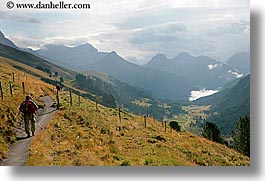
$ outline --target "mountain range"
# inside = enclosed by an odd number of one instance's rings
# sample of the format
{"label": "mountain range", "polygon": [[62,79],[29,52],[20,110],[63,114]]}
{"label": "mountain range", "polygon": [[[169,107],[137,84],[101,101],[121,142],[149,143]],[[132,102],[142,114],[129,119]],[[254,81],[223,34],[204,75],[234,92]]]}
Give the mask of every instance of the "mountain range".
{"label": "mountain range", "polygon": [[236,78],[237,78],[243,75],[237,70],[235,68],[223,63],[210,58],[206,56],[201,56],[195,57],[185,52],[179,54],[179,55],[172,59],[168,59],[165,55],[161,54],[155,56],[144,66],[154,69],[167,72],[173,73],[186,78],[192,82],[192,84],[199,88],[214,89],[221,87],[227,82]]}
{"label": "mountain range", "polygon": [[[216,94],[197,100],[191,103],[205,105],[212,105],[209,112],[210,117],[205,121],[211,121],[217,123],[223,134],[231,134],[236,122],[241,115],[249,115],[250,109],[250,75],[243,76],[243,73],[249,73],[249,53],[239,53],[232,56],[226,64],[219,62],[208,57],[203,56],[195,57],[187,53],[182,53],[172,59],[168,59],[165,55],[161,54],[153,57],[151,61],[143,67],[129,62],[119,56],[116,52],[104,53],[100,52],[89,44],[81,45],[77,47],[70,47],[55,45],[44,46],[43,50],[35,51],[29,53],[31,49],[22,49],[18,47],[0,32],[0,56],[8,58],[35,68],[50,69],[52,73],[57,72],[69,81],[75,79],[78,72],[67,69],[54,64],[59,62],[59,55],[61,56],[60,63],[66,65],[66,61],[71,64],[71,58],[63,58],[65,51],[72,52],[68,55],[76,58],[75,53],[82,52],[79,61],[88,71],[84,72],[89,80],[93,81],[93,86],[87,89],[93,88],[94,93],[100,92],[104,95],[114,95],[116,100],[127,107],[133,108],[137,112],[142,113],[139,107],[135,107],[133,101],[147,99],[155,105],[158,99],[186,100],[189,96],[190,91],[195,89],[199,86],[204,86],[208,88],[222,87],[222,89]],[[58,60],[55,61],[51,60],[53,54],[58,55]],[[90,54],[94,55],[94,59],[86,59]],[[240,70],[240,60],[244,61]],[[17,64],[15,68],[22,69]],[[21,70],[27,72],[30,70]],[[156,107],[152,109],[159,110]],[[45,57],[49,55],[50,58]],[[88,70],[97,71],[92,72]]]}
{"label": "mountain range", "polygon": [[[156,120],[163,120],[164,115],[172,116],[178,113],[182,112],[181,107],[179,103],[162,101],[163,103],[155,98],[150,91],[147,91],[141,88],[132,86],[109,75],[93,71],[87,71],[85,76],[69,69],[60,67],[29,53],[0,43],[0,62],[6,64],[24,72],[38,77],[43,81],[54,85],[61,84],[58,80],[62,77],[64,81],[62,85],[66,90],[70,90],[74,93],[95,101],[96,99],[101,104],[110,107],[116,107],[118,106],[133,113],[141,115],[145,114],[147,110],[156,116]],[[165,108],[163,107],[164,103],[170,105]],[[59,76],[54,76],[56,71]],[[51,71],[49,73],[45,70]]]}
{"label": "mountain range", "polygon": [[[0,32],[0,43],[32,54],[54,64],[77,71],[82,71],[93,70],[108,74],[116,78],[133,86],[141,88],[151,92],[156,97],[160,99],[187,100],[190,95],[191,90],[204,88],[209,89],[218,89],[231,80],[238,78],[249,72],[249,60],[245,54],[239,53],[234,55],[226,64],[210,58],[206,56],[200,56],[196,57],[186,53],[181,53],[173,59],[168,59],[165,55],[161,54],[154,56],[145,66],[140,66],[127,61],[115,52],[101,52],[88,43],[74,47],[70,47],[63,45],[46,45],[39,49],[34,51],[30,49],[21,49],[9,40]],[[241,66],[240,62],[241,58],[245,62]]]}
{"label": "mountain range", "polygon": [[171,73],[164,72],[151,69],[147,67],[143,67],[129,62],[125,60],[121,57],[115,52],[111,52],[102,59],[95,63],[90,66],[91,69],[105,73],[113,76],[117,78],[134,86],[143,88],[152,92],[156,97],[164,99],[171,99],[182,100],[186,99],[189,95],[190,90],[194,87],[189,83],[189,81],[184,78]]}
{"label": "mountain range", "polygon": [[90,44],[86,43],[75,47],[68,47],[64,45],[55,45],[51,44],[43,46],[43,47],[35,51],[35,53],[36,53],[44,58],[46,57],[47,58],[51,61],[55,61],[58,63],[57,64],[65,66],[65,64],[76,70],[86,70],[86,69],[89,65],[94,63],[103,58],[103,57],[108,54],[104,52],[100,52]]}

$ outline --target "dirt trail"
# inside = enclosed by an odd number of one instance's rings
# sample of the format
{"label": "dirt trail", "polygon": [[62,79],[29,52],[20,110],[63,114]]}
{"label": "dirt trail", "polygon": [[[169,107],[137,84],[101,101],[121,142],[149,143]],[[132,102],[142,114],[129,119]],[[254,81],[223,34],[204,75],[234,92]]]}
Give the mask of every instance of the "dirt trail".
{"label": "dirt trail", "polygon": [[[28,138],[26,138],[26,133],[25,133],[23,125],[21,125],[22,128],[18,128],[16,131],[18,141],[14,144],[11,145],[9,149],[9,154],[8,158],[3,160],[0,164],[2,166],[23,166],[26,161],[28,157],[29,151],[30,142],[32,137]],[[56,112],[56,108],[51,107],[52,103],[53,105],[53,101],[50,96],[46,96],[41,98],[41,100],[45,105],[43,109],[39,110],[37,115],[36,130],[35,135],[36,133],[37,135],[40,130],[44,129],[45,125],[50,121]]]}

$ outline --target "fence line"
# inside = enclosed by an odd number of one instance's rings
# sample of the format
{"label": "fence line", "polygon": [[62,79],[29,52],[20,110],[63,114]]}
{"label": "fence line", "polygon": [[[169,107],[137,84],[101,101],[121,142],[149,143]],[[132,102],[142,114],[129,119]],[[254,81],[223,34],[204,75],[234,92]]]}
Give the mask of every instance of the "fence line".
{"label": "fence line", "polygon": [[[13,84],[16,80],[15,77],[16,77],[14,72],[12,72],[12,81],[9,81],[9,88],[11,97],[13,97]],[[59,92],[61,91],[57,88],[58,89],[53,89],[56,93],[57,109],[60,109],[60,97]],[[143,117],[144,121],[144,126],[146,129],[147,125],[147,118],[151,117],[151,111],[150,113],[147,109],[146,111],[146,113]],[[119,107],[116,109],[118,110],[119,122],[122,123],[122,116],[121,114],[128,111],[123,110]],[[4,95],[2,83],[0,80],[0,86],[1,100],[4,100]],[[163,128],[165,133],[167,130],[167,122],[165,121],[161,121],[162,127]],[[25,82],[21,82],[22,88],[22,92],[24,96],[26,93],[25,86]],[[73,103],[72,96],[72,92],[70,89],[70,104],[72,107]],[[97,99],[95,99],[95,103],[96,111],[99,111],[98,103]],[[81,106],[81,97],[78,93],[78,106]],[[152,114],[153,118],[153,123],[155,124],[157,120],[156,119],[155,114]],[[27,76],[25,73],[23,74],[26,80],[27,80]],[[20,79],[19,76],[18,74],[18,79]],[[171,130],[169,131],[172,131],[172,127]],[[112,106],[114,105],[109,105]],[[159,120],[158,122],[160,122]]]}
{"label": "fence line", "polygon": [[3,102],[3,93],[2,86],[2,82],[0,80],[0,87],[1,99]]}

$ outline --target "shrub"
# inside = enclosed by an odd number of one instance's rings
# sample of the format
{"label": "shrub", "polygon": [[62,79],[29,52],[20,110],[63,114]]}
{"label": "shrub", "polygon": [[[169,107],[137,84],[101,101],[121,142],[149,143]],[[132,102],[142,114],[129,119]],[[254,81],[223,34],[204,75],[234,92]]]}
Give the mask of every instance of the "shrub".
{"label": "shrub", "polygon": [[178,122],[174,121],[171,121],[169,124],[171,128],[177,131],[180,131],[181,127],[179,126]]}

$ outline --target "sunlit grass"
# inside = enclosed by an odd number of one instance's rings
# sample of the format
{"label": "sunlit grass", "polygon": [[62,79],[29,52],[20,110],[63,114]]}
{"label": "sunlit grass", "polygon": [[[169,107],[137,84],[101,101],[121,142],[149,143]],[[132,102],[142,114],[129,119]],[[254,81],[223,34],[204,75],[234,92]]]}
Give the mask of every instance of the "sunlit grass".
{"label": "sunlit grass", "polygon": [[[25,98],[26,94],[30,94],[37,103],[40,104],[39,97],[47,95],[53,95],[52,91],[53,87],[52,86],[42,82],[36,78],[7,65],[6,66],[6,62],[11,61],[7,59],[0,57],[0,80],[2,85],[3,95],[3,100],[0,99],[0,141],[0,159],[7,157],[8,151],[8,145],[16,141],[16,136],[14,131],[14,127],[21,121],[20,114],[18,109],[20,104]],[[22,85],[23,81],[25,85],[25,95],[23,92]],[[12,83],[12,90],[13,96],[11,96],[10,89],[10,83]],[[13,73],[14,73],[15,82],[13,82]]]}
{"label": "sunlit grass", "polygon": [[137,166],[141,165],[158,166],[164,165],[175,166],[184,165],[188,166],[197,165],[249,165],[249,158],[244,156],[229,148],[223,145],[212,142],[185,132],[176,132],[172,130],[167,126],[167,132],[165,132],[160,122],[155,121],[149,118],[147,120],[147,127],[144,126],[144,121],[143,117],[130,114],[131,113],[122,113],[122,122],[119,121],[117,109],[108,108],[100,105],[98,111],[96,110],[95,103],[89,100],[82,98],[80,107],[78,103],[78,97],[73,94],[73,107],[69,103],[69,97],[67,92],[61,92],[59,97],[63,100],[61,109],[54,119],[48,124],[47,128],[34,138],[31,147],[30,156],[27,165],[57,165],[80,166]]}

